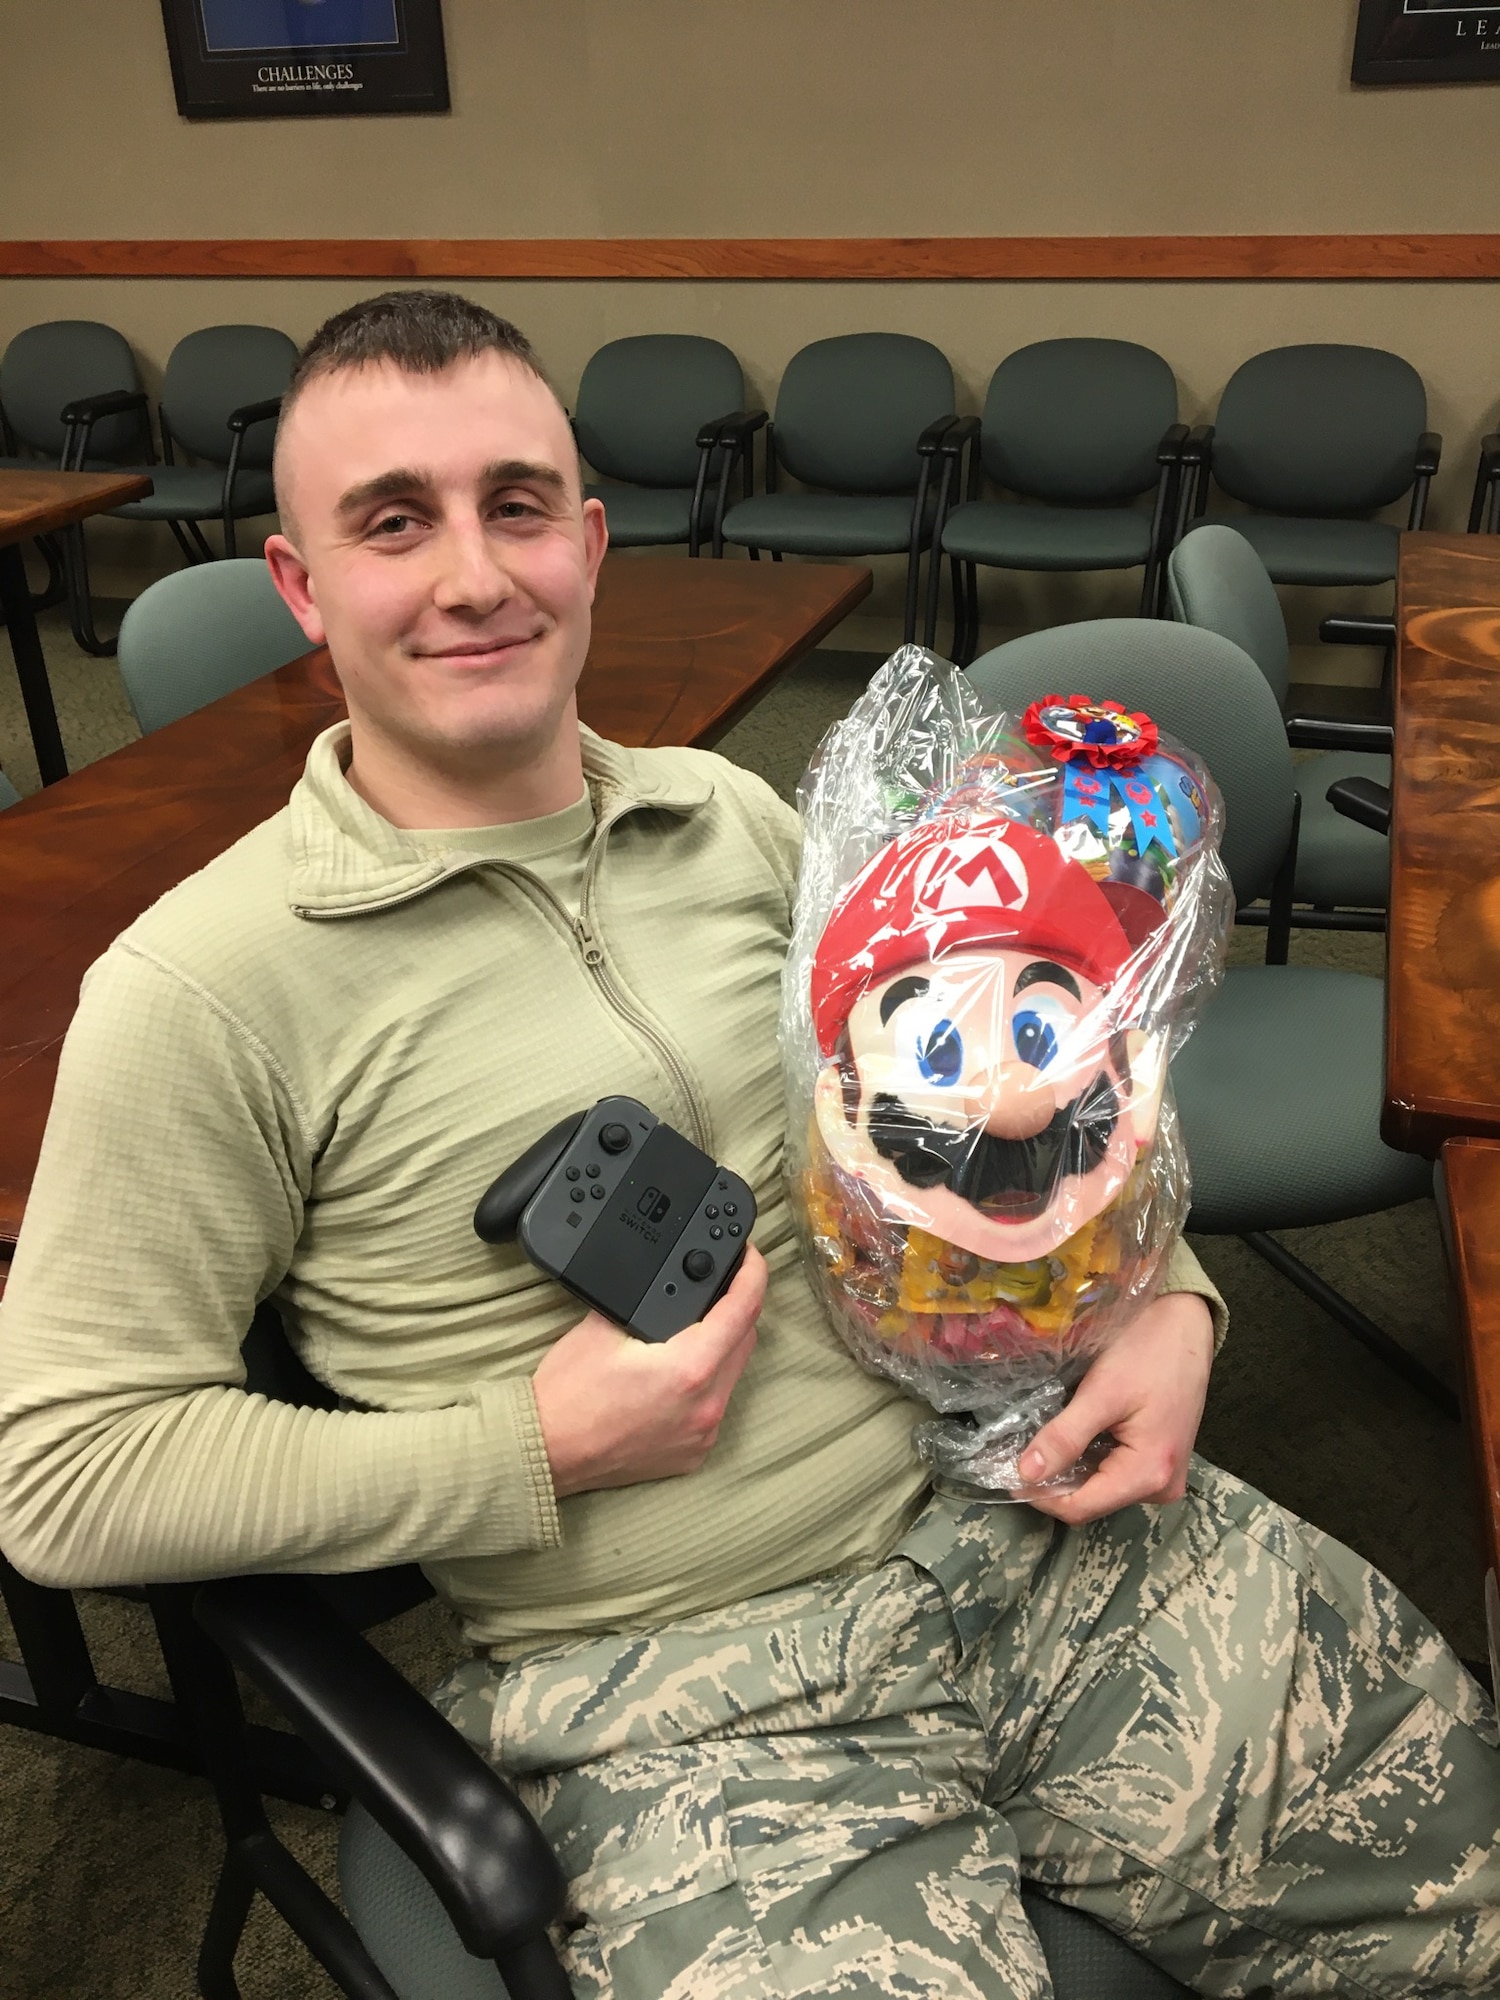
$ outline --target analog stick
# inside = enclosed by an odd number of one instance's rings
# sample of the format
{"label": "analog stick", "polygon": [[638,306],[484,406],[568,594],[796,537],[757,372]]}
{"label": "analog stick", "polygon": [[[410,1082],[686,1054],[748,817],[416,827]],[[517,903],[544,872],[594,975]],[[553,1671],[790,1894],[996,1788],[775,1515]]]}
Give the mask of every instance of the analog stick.
{"label": "analog stick", "polygon": [[689,1280],[702,1281],[712,1276],[716,1268],[714,1259],[710,1253],[702,1249],[694,1249],[687,1253],[683,1261],[683,1269]]}
{"label": "analog stick", "polygon": [[599,1132],[599,1143],[608,1154],[619,1154],[628,1149],[631,1142],[629,1129],[623,1124],[616,1122],[604,1125]]}

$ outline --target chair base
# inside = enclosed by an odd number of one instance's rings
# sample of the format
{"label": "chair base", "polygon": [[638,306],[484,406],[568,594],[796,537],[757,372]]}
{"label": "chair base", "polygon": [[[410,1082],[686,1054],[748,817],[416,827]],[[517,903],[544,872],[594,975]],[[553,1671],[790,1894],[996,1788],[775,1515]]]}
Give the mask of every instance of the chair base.
{"label": "chair base", "polygon": [[1412,1387],[1416,1389],[1444,1415],[1458,1422],[1461,1413],[1457,1396],[1436,1375],[1303,1262],[1265,1231],[1242,1232],[1241,1241],[1288,1279]]}

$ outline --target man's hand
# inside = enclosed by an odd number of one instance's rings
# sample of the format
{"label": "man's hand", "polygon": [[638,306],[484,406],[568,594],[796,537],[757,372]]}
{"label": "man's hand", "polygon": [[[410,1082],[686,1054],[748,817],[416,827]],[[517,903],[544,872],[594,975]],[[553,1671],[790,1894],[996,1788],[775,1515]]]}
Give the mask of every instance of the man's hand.
{"label": "man's hand", "polygon": [[768,1276],[763,1256],[751,1245],[729,1289],[703,1318],[662,1344],[646,1343],[626,1334],[604,1316],[593,1311],[551,1346],[532,1381],[556,1496],[675,1477],[698,1470],[713,1447],[732,1392],[754,1348]]}
{"label": "man's hand", "polygon": [[1019,1461],[1024,1478],[1039,1480],[1057,1474],[1076,1461],[1094,1437],[1109,1431],[1117,1442],[1096,1472],[1072,1493],[1024,1495],[1032,1506],[1068,1524],[1080,1525],[1137,1502],[1169,1502],[1185,1497],[1187,1466],[1202,1414],[1213,1357],[1212,1319],[1206,1302],[1194,1293],[1173,1293],[1154,1299],[1094,1362],[1063,1412],[1044,1427]]}

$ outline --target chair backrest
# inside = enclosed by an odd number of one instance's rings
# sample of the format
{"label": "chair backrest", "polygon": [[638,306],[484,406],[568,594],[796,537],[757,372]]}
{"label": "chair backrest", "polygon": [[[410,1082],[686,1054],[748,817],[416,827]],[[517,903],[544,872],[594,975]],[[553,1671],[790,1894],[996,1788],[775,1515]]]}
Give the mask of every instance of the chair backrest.
{"label": "chair backrest", "polygon": [[1285,702],[1289,679],[1289,650],[1284,616],[1275,586],[1258,553],[1244,536],[1225,524],[1205,524],[1191,531],[1173,551],[1168,564],[1168,593],[1174,619],[1222,635],[1247,652],[1261,669],[1279,705]]}
{"label": "chair backrest", "polygon": [[172,574],[149,586],[127,609],[119,634],[118,667],[141,732],[155,730],[311,650],[310,643],[276,591],[264,560],[219,560]]}
{"label": "chair backrest", "polygon": [[737,358],[722,342],[698,335],[654,334],[620,338],[597,351],[585,366],[577,394],[574,429],[586,463],[608,478],[651,487],[692,487],[698,470],[697,436],[704,423],[740,410],[744,399],[743,375]]}
{"label": "chair backrest", "polygon": [[907,494],[916,488],[921,466],[915,446],[925,428],[954,409],[953,375],[948,359],[931,343],[913,336],[878,332],[831,337],[802,348],[787,364],[777,395],[775,415],[777,457],[799,481],[837,492],[867,494]]}
{"label": "chair backrest", "polygon": [[[175,440],[196,458],[220,466],[227,462],[232,442],[227,420],[235,409],[284,394],[299,350],[289,336],[277,329],[256,325],[224,325],[202,329],[180,339],[169,357],[162,384],[161,406]],[[276,428],[274,420],[267,420],[247,430],[239,463],[248,468],[266,468],[270,463]]]}
{"label": "chair backrest", "polygon": [[1157,483],[1157,446],[1178,415],[1177,385],[1169,364],[1151,349],[1128,341],[1098,338],[1063,338],[1034,343],[1006,357],[991,379],[982,418],[981,447],[985,466],[996,483],[1018,494],[1050,502],[1122,502]]}
{"label": "chair backrest", "polygon": [[1215,420],[1213,475],[1224,492],[1259,509],[1316,516],[1366,513],[1396,500],[1413,485],[1415,447],[1427,421],[1425,388],[1415,369],[1399,356],[1381,349],[1340,344],[1304,344],[1269,350],[1241,364],[1225,387]]}
{"label": "chair backrest", "polygon": [[1223,795],[1227,814],[1222,856],[1241,905],[1268,893],[1290,839],[1294,802],[1293,766],[1280,710],[1261,671],[1243,650],[1216,633],[1157,620],[1110,619],[1082,622],[1032,633],[982,655],[969,668],[969,677],[987,709],[1020,713],[1032,702],[1062,688],[1081,691],[1147,712],[1161,728],[1202,756]]}
{"label": "chair backrest", "polygon": [[[59,460],[67,436],[60,411],[81,397],[141,389],[134,356],[126,338],[109,326],[91,321],[64,320],[29,327],[13,337],[0,361],[0,407],[15,438],[53,461]],[[128,415],[103,419],[94,427],[89,444],[89,458],[123,461],[148,458],[148,434],[140,416]]]}

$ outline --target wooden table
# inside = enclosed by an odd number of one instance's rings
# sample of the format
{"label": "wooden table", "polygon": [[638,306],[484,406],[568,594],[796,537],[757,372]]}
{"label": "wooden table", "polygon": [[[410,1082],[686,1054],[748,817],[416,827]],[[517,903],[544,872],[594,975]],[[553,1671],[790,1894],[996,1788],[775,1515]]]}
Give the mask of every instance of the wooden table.
{"label": "wooden table", "polygon": [[[147,905],[284,804],[314,736],[345,713],[325,651],[314,653],[115,753],[0,814],[0,1234],[0,1276],[18,1231],[50,1101],[59,1049],[87,967]],[[870,571],[846,565],[693,561],[620,555],[607,558],[595,607],[593,639],[579,689],[582,718],[600,733],[630,745],[711,744],[796,660],[869,593]]]}
{"label": "wooden table", "polygon": [[54,471],[39,467],[36,471],[0,469],[0,607],[6,623],[39,773],[45,786],[66,777],[67,768],[20,550],[22,541],[75,525],[89,516],[150,494],[153,482],[145,475]]}
{"label": "wooden table", "polygon": [[1444,1140],[1463,1133],[1500,1137],[1500,537],[1423,534],[1403,537],[1397,604],[1396,728],[1387,1000],[1387,1062],[1382,1134],[1395,1147],[1436,1157]]}
{"label": "wooden table", "polygon": [[1493,1634],[1496,1577],[1500,1574],[1500,537],[1421,534],[1403,536],[1397,603],[1396,718],[1387,986],[1387,1050],[1382,1132],[1391,1145],[1442,1159],[1451,1221],[1471,1431],[1478,1469]]}

